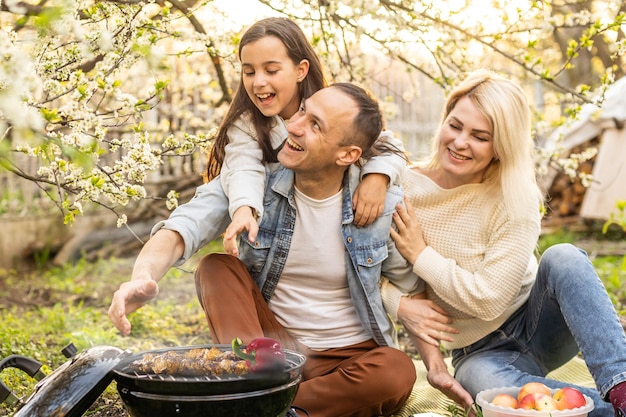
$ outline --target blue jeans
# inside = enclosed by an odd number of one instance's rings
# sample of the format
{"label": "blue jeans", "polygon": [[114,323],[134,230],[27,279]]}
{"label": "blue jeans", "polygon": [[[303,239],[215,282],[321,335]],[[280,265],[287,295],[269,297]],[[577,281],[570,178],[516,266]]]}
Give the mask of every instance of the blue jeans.
{"label": "blue jeans", "polygon": [[582,387],[576,387],[593,399],[595,406],[589,417],[606,417],[614,415],[612,405],[604,400],[613,386],[626,380],[626,338],[618,317],[605,289],[586,253],[570,244],[558,244],[545,251],[540,261],[536,280],[527,302],[496,331],[473,344],[461,349],[455,349],[452,353],[455,377],[474,397],[482,390],[502,386],[520,386],[532,381],[539,381],[554,389],[573,385],[545,378],[546,374],[567,362],[581,351],[598,390]]}

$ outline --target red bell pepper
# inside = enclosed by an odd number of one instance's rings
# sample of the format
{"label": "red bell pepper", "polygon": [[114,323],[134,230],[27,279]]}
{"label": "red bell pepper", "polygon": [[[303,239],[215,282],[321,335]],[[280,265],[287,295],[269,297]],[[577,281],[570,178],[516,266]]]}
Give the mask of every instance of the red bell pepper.
{"label": "red bell pepper", "polygon": [[252,340],[244,349],[240,338],[234,338],[231,344],[233,351],[236,355],[247,362],[249,369],[253,372],[281,369],[286,362],[286,358],[279,341],[269,338],[263,337]]}

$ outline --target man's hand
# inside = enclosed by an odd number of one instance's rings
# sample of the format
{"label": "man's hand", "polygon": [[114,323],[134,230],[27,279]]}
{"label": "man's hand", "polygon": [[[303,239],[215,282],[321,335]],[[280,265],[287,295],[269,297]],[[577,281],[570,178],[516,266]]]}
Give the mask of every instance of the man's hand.
{"label": "man's hand", "polygon": [[447,370],[437,369],[429,369],[427,375],[427,379],[430,385],[437,389],[461,406],[466,410],[470,410],[474,402],[472,397],[461,385]]}
{"label": "man's hand", "polygon": [[415,335],[409,332],[409,337],[417,349],[420,356],[427,370],[427,379],[430,385],[437,389],[468,411],[468,416],[475,417],[474,409],[472,406],[474,402],[472,397],[450,373],[441,353],[438,346],[426,343]]}
{"label": "man's hand", "polygon": [[445,311],[434,302],[425,298],[424,293],[408,297],[402,297],[398,309],[398,317],[401,321],[411,336],[419,337],[425,343],[435,346],[439,346],[440,341],[454,342],[451,334],[457,334],[458,330],[450,326],[452,321]]}
{"label": "man's hand", "polygon": [[135,311],[157,296],[159,292],[157,281],[162,278],[171,267],[183,256],[185,245],[182,237],[178,232],[162,228],[155,233],[146,243],[138,255],[134,266],[131,280],[122,284],[114,294],[108,313],[110,319],[117,329],[124,335],[130,334],[131,326],[126,316]]}
{"label": "man's hand", "polygon": [[354,193],[353,198],[354,224],[359,227],[363,227],[368,225],[375,221],[383,212],[389,179],[389,177],[383,174],[377,174],[373,173],[365,176],[360,183]]}
{"label": "man's hand", "polygon": [[114,293],[112,301],[108,311],[108,316],[118,330],[124,335],[129,335],[131,330],[131,325],[126,316],[135,311],[157,296],[159,291],[157,282],[152,280],[133,280],[121,284],[118,290]]}
{"label": "man's hand", "polygon": [[226,230],[223,237],[223,245],[226,252],[234,256],[238,256],[237,236],[244,230],[248,230],[248,238],[250,242],[254,242],[258,232],[258,226],[257,221],[253,213],[253,208],[246,206],[242,206],[236,210],[233,216],[233,220]]}

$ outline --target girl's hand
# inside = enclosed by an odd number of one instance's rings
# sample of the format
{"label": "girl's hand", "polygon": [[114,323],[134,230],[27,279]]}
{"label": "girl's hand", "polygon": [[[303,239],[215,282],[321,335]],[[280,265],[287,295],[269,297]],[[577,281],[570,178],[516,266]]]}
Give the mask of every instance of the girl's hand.
{"label": "girl's hand", "polygon": [[237,243],[237,236],[246,229],[248,232],[248,238],[250,242],[254,242],[258,231],[258,225],[255,217],[252,208],[247,206],[242,206],[235,211],[231,224],[227,228],[223,238],[223,245],[226,252],[234,256],[238,256],[239,255]]}
{"label": "girl's hand", "polygon": [[432,301],[425,298],[425,294],[418,294],[411,297],[401,297],[398,311],[398,317],[401,321],[410,335],[418,337],[424,342],[438,347],[441,341],[454,342],[452,334],[458,334],[458,330],[450,326],[452,320],[442,308]]}
{"label": "girl's hand", "polygon": [[422,230],[416,216],[413,208],[405,196],[404,200],[406,208],[399,204],[396,208],[396,212],[392,216],[397,229],[392,228],[390,234],[395,243],[398,250],[403,257],[413,265],[420,254],[427,246],[424,240]]}
{"label": "girl's hand", "polygon": [[354,193],[353,198],[354,224],[359,227],[365,227],[372,223],[383,213],[389,177],[383,174],[377,174],[373,173],[365,176],[361,181]]}

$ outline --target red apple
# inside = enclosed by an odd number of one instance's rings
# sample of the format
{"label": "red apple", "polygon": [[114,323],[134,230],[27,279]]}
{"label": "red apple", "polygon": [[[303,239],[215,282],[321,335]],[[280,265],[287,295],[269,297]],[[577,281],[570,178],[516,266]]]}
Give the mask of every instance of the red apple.
{"label": "red apple", "polygon": [[521,387],[517,398],[518,402],[524,397],[529,394],[534,393],[541,393],[547,395],[551,395],[550,389],[544,384],[540,382],[529,382]]}
{"label": "red apple", "polygon": [[553,396],[554,401],[556,405],[557,410],[563,410],[576,408],[584,406],[586,404],[586,400],[584,396],[578,389],[571,387],[565,387],[556,391]]}
{"label": "red apple", "polygon": [[492,404],[497,406],[513,408],[517,408],[518,404],[518,402],[516,398],[509,394],[504,393],[500,393],[495,396],[492,401]]}
{"label": "red apple", "polygon": [[535,395],[531,393],[530,393],[518,400],[518,408],[530,410],[535,409],[536,403]]}

